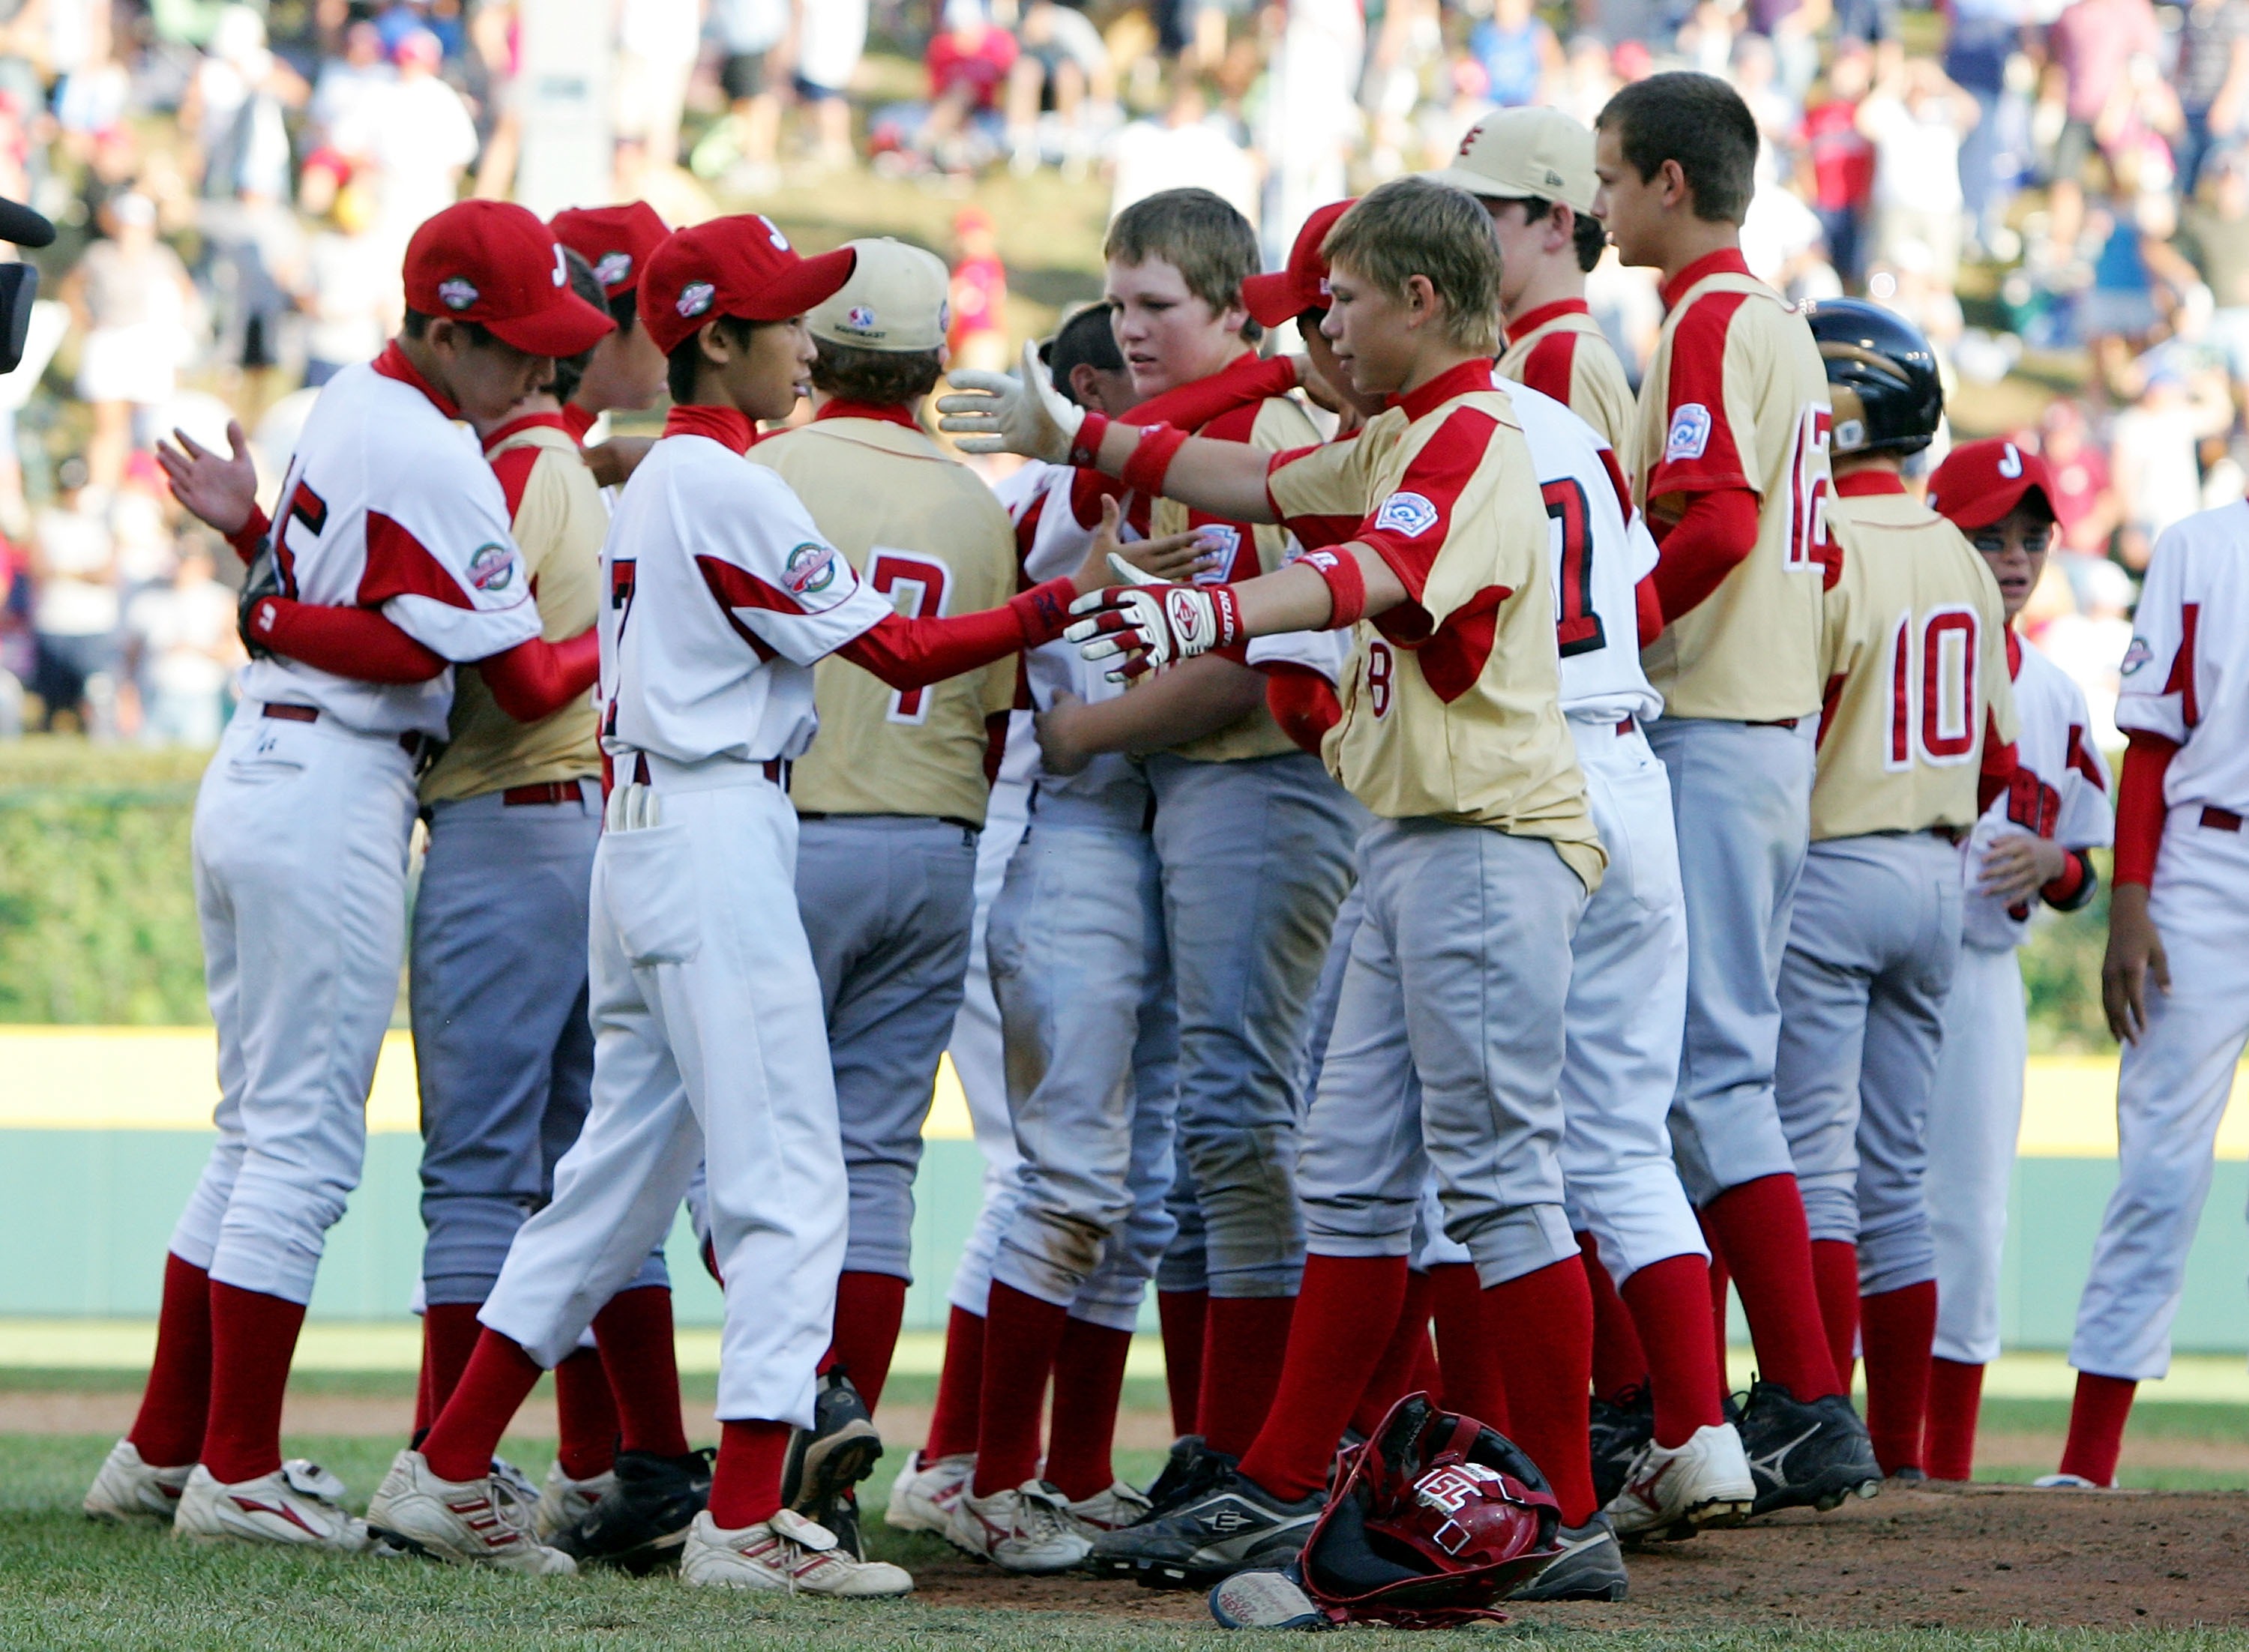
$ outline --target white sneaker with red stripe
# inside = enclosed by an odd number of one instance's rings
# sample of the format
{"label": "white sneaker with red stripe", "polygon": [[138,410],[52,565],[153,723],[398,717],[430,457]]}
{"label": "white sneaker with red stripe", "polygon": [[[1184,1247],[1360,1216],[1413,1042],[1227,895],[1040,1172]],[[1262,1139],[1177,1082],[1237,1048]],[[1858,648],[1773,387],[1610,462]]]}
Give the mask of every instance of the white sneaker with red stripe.
{"label": "white sneaker with red stripe", "polygon": [[421,1452],[401,1450],[368,1506],[368,1525],[377,1537],[414,1553],[448,1563],[482,1566],[537,1575],[573,1573],[577,1568],[570,1555],[539,1543],[533,1528],[533,1504],[507,1477],[496,1474],[468,1482],[451,1483],[434,1476]]}
{"label": "white sneaker with red stripe", "polygon": [[1152,1506],[1149,1498],[1136,1488],[1118,1481],[1106,1489],[1090,1497],[1068,1503],[1067,1511],[1070,1520],[1090,1538],[1137,1525],[1149,1516]]}
{"label": "white sneaker with red stripe", "polygon": [[953,1507],[968,1489],[973,1478],[975,1459],[972,1452],[925,1461],[919,1450],[910,1451],[891,1489],[884,1518],[886,1524],[899,1530],[925,1532],[943,1537],[946,1530]]}
{"label": "white sneaker with red stripe", "polygon": [[915,1585],[910,1573],[893,1564],[853,1559],[826,1528],[785,1507],[767,1521],[737,1530],[719,1529],[707,1510],[698,1514],[690,1528],[681,1557],[680,1579],[684,1585],[775,1591],[835,1598],[887,1598],[909,1594]]}
{"label": "white sneaker with red stripe", "polygon": [[945,1536],[954,1546],[1010,1572],[1039,1574],[1071,1570],[1086,1559],[1094,1542],[1085,1528],[1071,1519],[1069,1502],[1053,1484],[1034,1478],[1017,1488],[978,1498],[970,1488],[954,1504]]}
{"label": "white sneaker with red stripe", "polygon": [[174,1537],[190,1541],[236,1541],[321,1548],[355,1554],[369,1548],[368,1525],[340,1506],[347,1488],[337,1476],[303,1459],[291,1459],[269,1474],[240,1483],[222,1484],[201,1463],[195,1466],[183,1487],[173,1523]]}
{"label": "white sneaker with red stripe", "polygon": [[170,1525],[193,1466],[157,1467],[148,1464],[130,1439],[120,1439],[113,1448],[81,1504],[88,1518],[125,1523],[149,1520]]}

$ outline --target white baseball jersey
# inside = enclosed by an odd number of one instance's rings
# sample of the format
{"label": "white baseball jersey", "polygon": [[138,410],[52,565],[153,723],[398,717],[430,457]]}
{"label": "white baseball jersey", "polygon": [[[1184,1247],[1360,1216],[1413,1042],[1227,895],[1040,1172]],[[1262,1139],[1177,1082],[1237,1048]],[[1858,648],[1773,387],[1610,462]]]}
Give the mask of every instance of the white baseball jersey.
{"label": "white baseball jersey", "polygon": [[2133,638],[2123,661],[2116,721],[2120,729],[2158,734],[2182,744],[2165,775],[2165,803],[2170,807],[2196,804],[2249,815],[2249,503],[2238,502],[2187,517],[2158,538],[2135,616]]}
{"label": "white baseball jersey", "polygon": [[1661,716],[1663,702],[1650,684],[1640,664],[1635,586],[1657,564],[1657,547],[1630,501],[1629,490],[1607,441],[1565,404],[1529,386],[1510,383],[1508,391],[1528,442],[1548,518],[1560,664],[1560,697],[1563,711],[1573,719],[1612,725],[1628,716],[1648,722]]}
{"label": "white baseball jersey", "polygon": [[679,433],[659,439],[623,489],[602,554],[606,601],[600,632],[604,747],[613,754],[643,751],[686,764],[719,756],[750,761],[796,758],[808,748],[817,726],[813,665],[893,613],[892,601],[864,586],[781,477],[706,435]]}
{"label": "white baseball jersey", "polygon": [[2016,742],[2018,768],[2009,788],[1979,819],[1962,851],[1966,895],[1963,910],[1964,941],[1987,950],[2020,946],[2027,936],[2033,903],[2009,904],[1976,891],[1986,851],[2003,837],[2027,833],[2053,840],[2068,850],[2108,846],[2115,835],[2108,768],[2091,738],[2089,713],[2082,689],[2058,666],[2010,632],[2006,639],[2019,728]]}
{"label": "white baseball jersey", "polygon": [[[424,384],[395,345],[375,361],[346,368],[323,388],[297,442],[283,481],[272,532],[285,595],[313,605],[379,608],[392,623],[445,660],[457,662],[485,659],[540,635],[540,622],[511,527],[504,493],[471,432],[450,422],[455,411]],[[312,705],[347,727],[367,733],[445,735],[453,692],[451,670],[419,683],[381,684],[338,676],[285,655],[251,661],[240,683],[245,698]]]}

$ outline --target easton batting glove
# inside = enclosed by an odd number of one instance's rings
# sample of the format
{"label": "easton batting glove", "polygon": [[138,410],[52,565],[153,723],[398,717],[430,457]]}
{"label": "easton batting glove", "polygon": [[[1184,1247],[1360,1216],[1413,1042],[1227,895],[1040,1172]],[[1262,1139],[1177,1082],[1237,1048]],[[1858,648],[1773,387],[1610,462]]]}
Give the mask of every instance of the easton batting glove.
{"label": "easton batting glove", "polygon": [[939,398],[939,429],[959,438],[957,444],[962,452],[985,454],[1006,452],[1066,464],[1086,413],[1056,390],[1033,343],[1025,343],[1019,377],[975,369],[963,369],[949,374],[950,382],[961,393]]}
{"label": "easton batting glove", "polygon": [[1078,598],[1070,612],[1085,616],[1064,630],[1064,639],[1081,644],[1081,656],[1090,661],[1119,655],[1127,656],[1121,667],[1105,673],[1109,681],[1120,683],[1235,641],[1241,636],[1238,602],[1233,586],[1175,585],[1156,580],[1112,552],[1110,566],[1126,582]]}

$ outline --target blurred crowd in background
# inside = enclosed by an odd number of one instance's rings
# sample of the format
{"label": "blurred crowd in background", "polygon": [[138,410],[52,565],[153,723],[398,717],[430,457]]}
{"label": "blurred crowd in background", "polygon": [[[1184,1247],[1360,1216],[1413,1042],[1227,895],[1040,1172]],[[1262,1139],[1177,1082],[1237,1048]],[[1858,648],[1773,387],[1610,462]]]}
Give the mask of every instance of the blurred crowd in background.
{"label": "blurred crowd in background", "polygon": [[[1553,103],[1590,122],[1618,85],[1668,66],[1729,76],[1766,136],[1745,239],[1752,267],[1796,298],[1860,292],[1906,313],[1944,355],[1955,427],[2043,449],[2060,481],[2060,546],[2025,627],[2087,689],[2097,723],[2112,709],[2138,572],[2164,526],[2243,491],[2249,455],[2249,0],[1950,0],[1937,10],[1873,0],[614,0],[615,197],[649,199],[675,223],[813,187],[846,219],[855,175],[907,179],[964,201],[953,220],[955,364],[1004,365],[1014,353],[990,182],[1049,172],[1119,207],[1182,183],[1216,189],[1256,222],[1274,265],[1313,208],[1399,174],[1444,164],[1477,118],[1500,106]],[[213,545],[170,502],[148,449],[174,424],[213,439],[236,413],[282,455],[308,394],[340,367],[374,356],[400,316],[399,257],[416,225],[460,194],[507,195],[523,146],[515,99],[526,0],[0,0],[0,194],[32,202],[60,223],[24,367],[0,380],[0,730],[75,726],[98,737],[210,744],[239,653]],[[1592,280],[1593,308],[1631,364],[1644,359],[1661,318],[1652,278],[1608,259]]]}

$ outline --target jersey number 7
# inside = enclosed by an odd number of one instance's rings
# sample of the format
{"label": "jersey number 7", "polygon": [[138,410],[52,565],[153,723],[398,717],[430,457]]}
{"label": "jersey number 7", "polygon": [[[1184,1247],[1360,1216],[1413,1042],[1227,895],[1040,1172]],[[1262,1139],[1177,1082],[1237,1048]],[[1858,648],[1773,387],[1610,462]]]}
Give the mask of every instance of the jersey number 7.
{"label": "jersey number 7", "polygon": [[[946,564],[925,553],[911,555],[878,547],[872,552],[867,572],[867,581],[875,591],[898,601],[898,592],[904,591],[904,613],[907,618],[933,618],[944,614],[951,579]],[[931,691],[923,688],[894,692],[888,721],[918,725],[926,721]]]}

